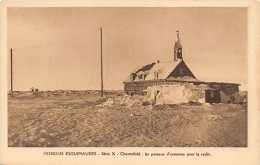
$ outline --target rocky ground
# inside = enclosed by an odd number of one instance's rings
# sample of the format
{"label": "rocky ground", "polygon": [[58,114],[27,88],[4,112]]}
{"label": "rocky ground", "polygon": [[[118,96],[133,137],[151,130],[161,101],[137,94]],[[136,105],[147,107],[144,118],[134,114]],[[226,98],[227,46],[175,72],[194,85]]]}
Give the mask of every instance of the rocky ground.
{"label": "rocky ground", "polygon": [[107,92],[105,99],[100,99],[100,95],[98,91],[49,91],[44,92],[16,92],[8,94],[8,143],[9,147],[138,147],[196,147],[247,147],[247,105],[233,104],[218,104],[212,105],[191,103],[179,105],[147,105],[143,97],[135,96],[125,96],[121,91],[113,92]]}

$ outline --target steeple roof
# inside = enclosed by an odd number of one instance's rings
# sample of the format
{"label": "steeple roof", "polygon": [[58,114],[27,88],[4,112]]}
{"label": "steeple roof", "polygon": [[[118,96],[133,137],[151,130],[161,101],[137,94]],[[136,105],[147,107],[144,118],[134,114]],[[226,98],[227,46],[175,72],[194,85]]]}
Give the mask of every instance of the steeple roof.
{"label": "steeple roof", "polygon": [[175,46],[174,47],[175,49],[179,48],[183,48],[182,47],[179,37],[179,31],[177,31],[177,41],[175,41]]}

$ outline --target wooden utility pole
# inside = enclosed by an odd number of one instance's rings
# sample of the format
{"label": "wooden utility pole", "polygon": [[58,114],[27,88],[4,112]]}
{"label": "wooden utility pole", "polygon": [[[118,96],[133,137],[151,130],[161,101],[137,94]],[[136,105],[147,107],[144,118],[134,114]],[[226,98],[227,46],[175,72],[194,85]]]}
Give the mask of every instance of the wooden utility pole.
{"label": "wooden utility pole", "polygon": [[102,27],[100,28],[101,40],[101,96],[103,99],[103,67],[102,54]]}
{"label": "wooden utility pole", "polygon": [[13,92],[13,65],[12,52],[12,47],[11,49],[11,92]]}

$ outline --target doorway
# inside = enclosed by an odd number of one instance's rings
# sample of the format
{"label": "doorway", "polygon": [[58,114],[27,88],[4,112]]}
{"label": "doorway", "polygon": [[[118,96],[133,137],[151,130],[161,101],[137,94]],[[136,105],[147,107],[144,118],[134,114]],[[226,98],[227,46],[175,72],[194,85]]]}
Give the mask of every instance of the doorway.
{"label": "doorway", "polygon": [[205,90],[205,95],[206,95],[205,99],[207,100],[204,100],[208,103],[220,103],[221,102],[220,95],[220,90]]}

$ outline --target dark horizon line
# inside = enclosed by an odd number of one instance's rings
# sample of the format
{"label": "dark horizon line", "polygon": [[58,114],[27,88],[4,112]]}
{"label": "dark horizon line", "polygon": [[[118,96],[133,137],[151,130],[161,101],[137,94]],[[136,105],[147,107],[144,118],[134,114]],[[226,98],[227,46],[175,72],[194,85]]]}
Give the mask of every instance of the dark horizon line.
{"label": "dark horizon line", "polygon": [[[98,90],[96,89],[81,90],[71,89],[59,89],[55,90],[46,90],[32,91],[35,92],[47,92],[62,91],[97,91],[101,92],[101,91],[99,88]],[[29,90],[12,90],[14,91],[8,90],[8,93],[17,92],[33,92]],[[108,92],[113,91],[124,91],[124,89],[110,89],[108,90],[104,90],[104,94],[106,91]],[[244,91],[248,92],[248,90],[240,90],[240,89],[238,90],[242,92]]]}
{"label": "dark horizon line", "polygon": [[[54,90],[45,90],[33,91],[35,92],[39,92],[54,91],[98,91],[102,92],[101,91],[100,89],[79,89],[81,90],[73,89],[56,89]],[[33,92],[29,90],[12,90],[14,91],[8,90],[8,92]],[[108,90],[103,90],[106,91],[124,91],[124,89],[106,89]]]}

